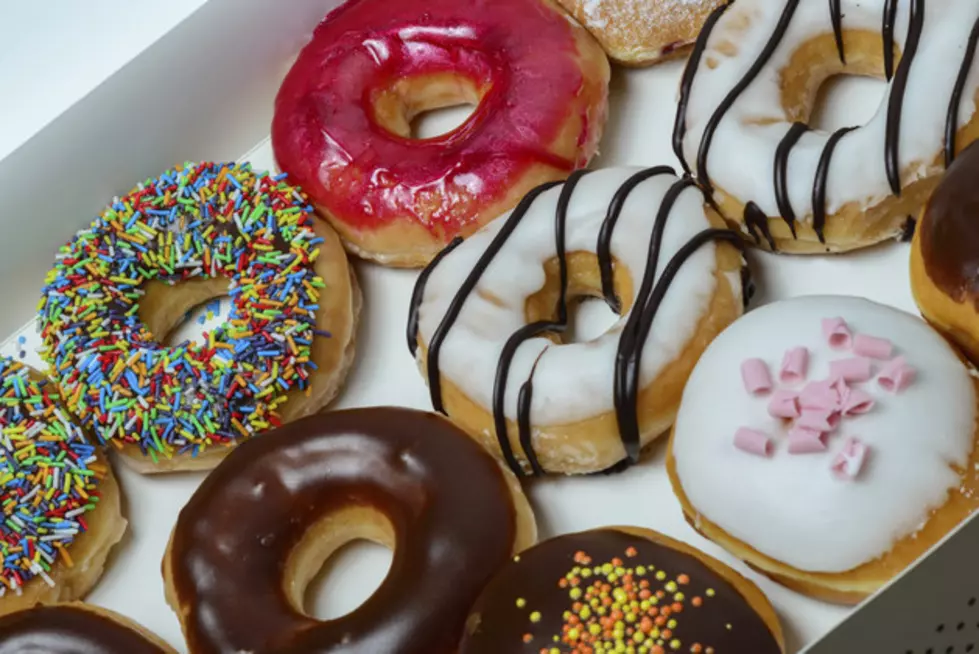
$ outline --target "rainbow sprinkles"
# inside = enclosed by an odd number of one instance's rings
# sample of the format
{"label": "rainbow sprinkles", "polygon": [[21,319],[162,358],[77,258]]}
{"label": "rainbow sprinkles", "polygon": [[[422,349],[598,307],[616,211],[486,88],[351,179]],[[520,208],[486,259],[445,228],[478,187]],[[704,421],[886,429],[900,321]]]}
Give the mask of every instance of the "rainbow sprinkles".
{"label": "rainbow sprinkles", "polygon": [[58,404],[59,397],[51,384],[31,379],[29,367],[9,359],[0,358],[0,504],[3,514],[0,523],[0,554],[2,561],[0,572],[0,597],[11,591],[19,593],[28,582],[39,576],[51,587],[56,584],[49,574],[58,561],[70,567],[74,564],[67,550],[79,534],[87,531],[86,514],[97,507],[99,499],[98,483],[108,472],[96,458],[95,447],[87,442],[81,430],[71,421]]}
{"label": "rainbow sprinkles", "polygon": [[[72,413],[103,442],[122,448],[131,443],[154,461],[180,453],[196,456],[214,445],[228,445],[281,424],[276,410],[293,390],[307,390],[310,372],[316,368],[310,358],[319,293],[325,284],[313,271],[321,239],[314,235],[312,210],[303,194],[279,176],[253,172],[249,164],[184,164],[140,185],[128,195],[113,202],[93,223],[59,251],[55,268],[48,274],[38,312],[45,357]],[[223,277],[230,279],[231,310],[224,325],[204,335],[202,344],[185,342],[170,348],[160,343],[138,316],[143,283],[155,280],[173,285],[194,278]]]}

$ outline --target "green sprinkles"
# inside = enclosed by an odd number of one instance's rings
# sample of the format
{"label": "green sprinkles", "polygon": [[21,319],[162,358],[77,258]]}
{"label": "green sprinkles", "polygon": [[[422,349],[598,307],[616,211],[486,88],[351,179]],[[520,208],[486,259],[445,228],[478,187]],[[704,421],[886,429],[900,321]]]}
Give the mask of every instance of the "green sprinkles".
{"label": "green sprinkles", "polygon": [[38,576],[51,587],[56,584],[49,573],[57,565],[74,566],[68,550],[77,536],[88,530],[84,515],[96,508],[99,498],[98,484],[108,471],[96,458],[96,447],[88,443],[79,427],[70,421],[52,384],[32,380],[29,367],[7,358],[0,358],[0,507],[3,511],[0,526],[0,556],[3,562],[0,572],[0,597],[11,591],[19,594],[27,583]]}
{"label": "green sprinkles", "polygon": [[[320,291],[325,285],[313,270],[321,240],[312,229],[312,210],[303,194],[279,176],[253,172],[249,164],[188,163],[143,183],[125,197],[115,200],[94,223],[59,251],[55,268],[48,275],[39,308],[39,325],[44,344],[43,353],[65,395],[67,406],[104,444],[134,444],[154,461],[186,453],[196,456],[213,445],[228,445],[281,424],[276,410],[293,390],[307,390],[309,376],[315,365],[309,360]],[[194,278],[230,278],[231,311],[222,327],[205,334],[206,343],[167,347],[158,342],[137,316],[144,283],[154,280],[174,284]]]}

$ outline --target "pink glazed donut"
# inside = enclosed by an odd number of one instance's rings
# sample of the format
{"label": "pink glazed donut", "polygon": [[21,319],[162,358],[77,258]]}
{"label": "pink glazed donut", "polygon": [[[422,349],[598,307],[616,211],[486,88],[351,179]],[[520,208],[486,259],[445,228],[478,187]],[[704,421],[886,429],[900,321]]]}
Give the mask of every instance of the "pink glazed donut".
{"label": "pink glazed donut", "polygon": [[[289,72],[277,96],[271,139],[278,165],[309,194],[320,215],[332,223],[351,252],[388,265],[410,267],[424,265],[454,237],[467,235],[514,206],[530,189],[542,183],[566,177],[573,169],[583,167],[595,152],[606,120],[609,64],[598,43],[552,0],[351,0],[325,17]],[[410,121],[424,111],[467,103],[477,108],[460,127],[435,138],[413,139]]]}

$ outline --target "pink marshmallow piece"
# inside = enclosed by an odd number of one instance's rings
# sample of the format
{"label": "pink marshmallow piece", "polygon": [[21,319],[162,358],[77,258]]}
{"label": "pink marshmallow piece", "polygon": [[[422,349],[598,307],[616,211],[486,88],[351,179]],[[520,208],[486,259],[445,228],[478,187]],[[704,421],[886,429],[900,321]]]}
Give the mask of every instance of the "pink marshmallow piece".
{"label": "pink marshmallow piece", "polygon": [[852,342],[852,337],[849,328],[843,318],[839,317],[827,318],[822,320],[822,331],[828,342],[831,347],[837,349],[850,349]]}
{"label": "pink marshmallow piece", "polygon": [[828,434],[803,427],[795,427],[788,432],[788,452],[791,454],[805,454],[821,452],[827,449]]}
{"label": "pink marshmallow piece", "polygon": [[769,370],[765,362],[757,358],[750,358],[743,361],[741,365],[741,373],[745,388],[749,394],[756,395],[762,395],[771,391],[773,384]]}
{"label": "pink marshmallow piece", "polygon": [[734,437],[734,445],[738,448],[744,451],[758,456],[769,457],[774,453],[774,445],[771,439],[763,432],[743,427],[737,430]]}
{"label": "pink marshmallow piece", "polygon": [[907,364],[903,356],[898,356],[885,365],[878,378],[878,384],[885,390],[893,393],[897,393],[905,389],[914,381],[916,374],[916,370]]}
{"label": "pink marshmallow piece", "polygon": [[862,357],[855,357],[847,359],[837,360],[830,362],[830,376],[836,379],[842,379],[847,382],[863,382],[872,378],[872,367],[869,359]]}
{"label": "pink marshmallow piece", "polygon": [[792,419],[796,418],[800,415],[800,411],[798,401],[798,393],[789,390],[779,389],[774,392],[768,405],[768,412],[771,417]]}
{"label": "pink marshmallow piece", "polygon": [[854,416],[867,413],[873,408],[875,401],[871,395],[859,389],[851,389],[843,402],[842,411],[844,416]]}
{"label": "pink marshmallow piece", "polygon": [[807,348],[803,347],[796,347],[787,351],[784,355],[779,376],[780,382],[788,384],[792,384],[801,382],[805,380],[808,366],[808,360],[809,354]]}
{"label": "pink marshmallow piece", "polygon": [[800,416],[796,421],[794,427],[799,428],[804,428],[816,431],[825,432],[829,432],[835,429],[838,425],[840,421],[840,415],[837,411],[821,410],[811,410],[803,409]]}
{"label": "pink marshmallow piece", "polygon": [[876,359],[890,359],[893,348],[892,343],[888,339],[870,336],[863,334],[857,334],[853,340],[853,349],[854,353],[860,356]]}
{"label": "pink marshmallow piece", "polygon": [[834,459],[831,465],[832,472],[839,478],[845,480],[851,480],[857,477],[864,465],[868,452],[869,448],[858,439],[851,437],[845,443],[843,449]]}
{"label": "pink marshmallow piece", "polygon": [[827,381],[815,381],[807,384],[803,389],[799,397],[799,405],[804,410],[808,409],[813,410],[823,410],[828,411],[837,409],[839,404],[839,393],[833,382]]}
{"label": "pink marshmallow piece", "polygon": [[833,388],[837,391],[839,400],[837,408],[842,409],[848,400],[852,391],[845,379],[841,378],[837,378],[832,384]]}

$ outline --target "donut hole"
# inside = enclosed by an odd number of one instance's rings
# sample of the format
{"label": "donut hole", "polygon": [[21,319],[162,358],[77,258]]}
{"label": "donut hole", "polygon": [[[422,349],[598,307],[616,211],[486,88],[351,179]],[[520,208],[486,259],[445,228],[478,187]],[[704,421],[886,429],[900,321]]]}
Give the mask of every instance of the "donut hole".
{"label": "donut hole", "polygon": [[453,133],[466,123],[474,113],[489,87],[479,85],[471,79],[457,74],[441,73],[399,79],[390,86],[374,93],[374,120],[389,132],[406,139],[421,140],[435,139]]}
{"label": "donut hole", "polygon": [[386,517],[375,509],[364,507],[351,507],[331,514],[315,523],[306,533],[303,539],[292,551],[286,565],[285,592],[296,610],[314,619],[321,620],[335,619],[355,611],[373,594],[386,578],[391,567],[395,539],[393,527]]}
{"label": "donut hole", "polygon": [[[552,334],[551,338],[558,343],[583,343],[595,340],[603,335],[621,318],[603,299],[600,270],[597,256],[587,252],[572,252],[567,255],[568,287],[567,293],[568,309],[568,327],[564,332]],[[530,323],[542,320],[557,320],[557,309],[560,297],[560,265],[558,259],[554,258],[544,264],[545,282],[542,288],[527,299],[525,307],[526,321]],[[629,311],[633,290],[633,282],[626,268],[613,261],[613,285],[617,297],[623,299],[622,315]]]}
{"label": "donut hole", "polygon": [[155,339],[168,348],[184,342],[204,343],[203,334],[220,324],[229,311],[230,300],[228,296],[229,282],[225,277],[215,278],[195,278],[172,285],[157,281],[149,282],[143,286],[144,295],[139,302],[138,315]]}
{"label": "donut hole", "polygon": [[[846,63],[842,62],[832,33],[821,35],[803,43],[794,52],[787,66],[781,70],[781,103],[789,121],[806,123],[812,128],[825,131],[833,131],[839,128],[863,125],[876,113],[885,102],[886,82],[884,58],[879,33],[853,30],[845,32],[844,43]],[[895,50],[894,64],[895,69],[901,54]]]}

